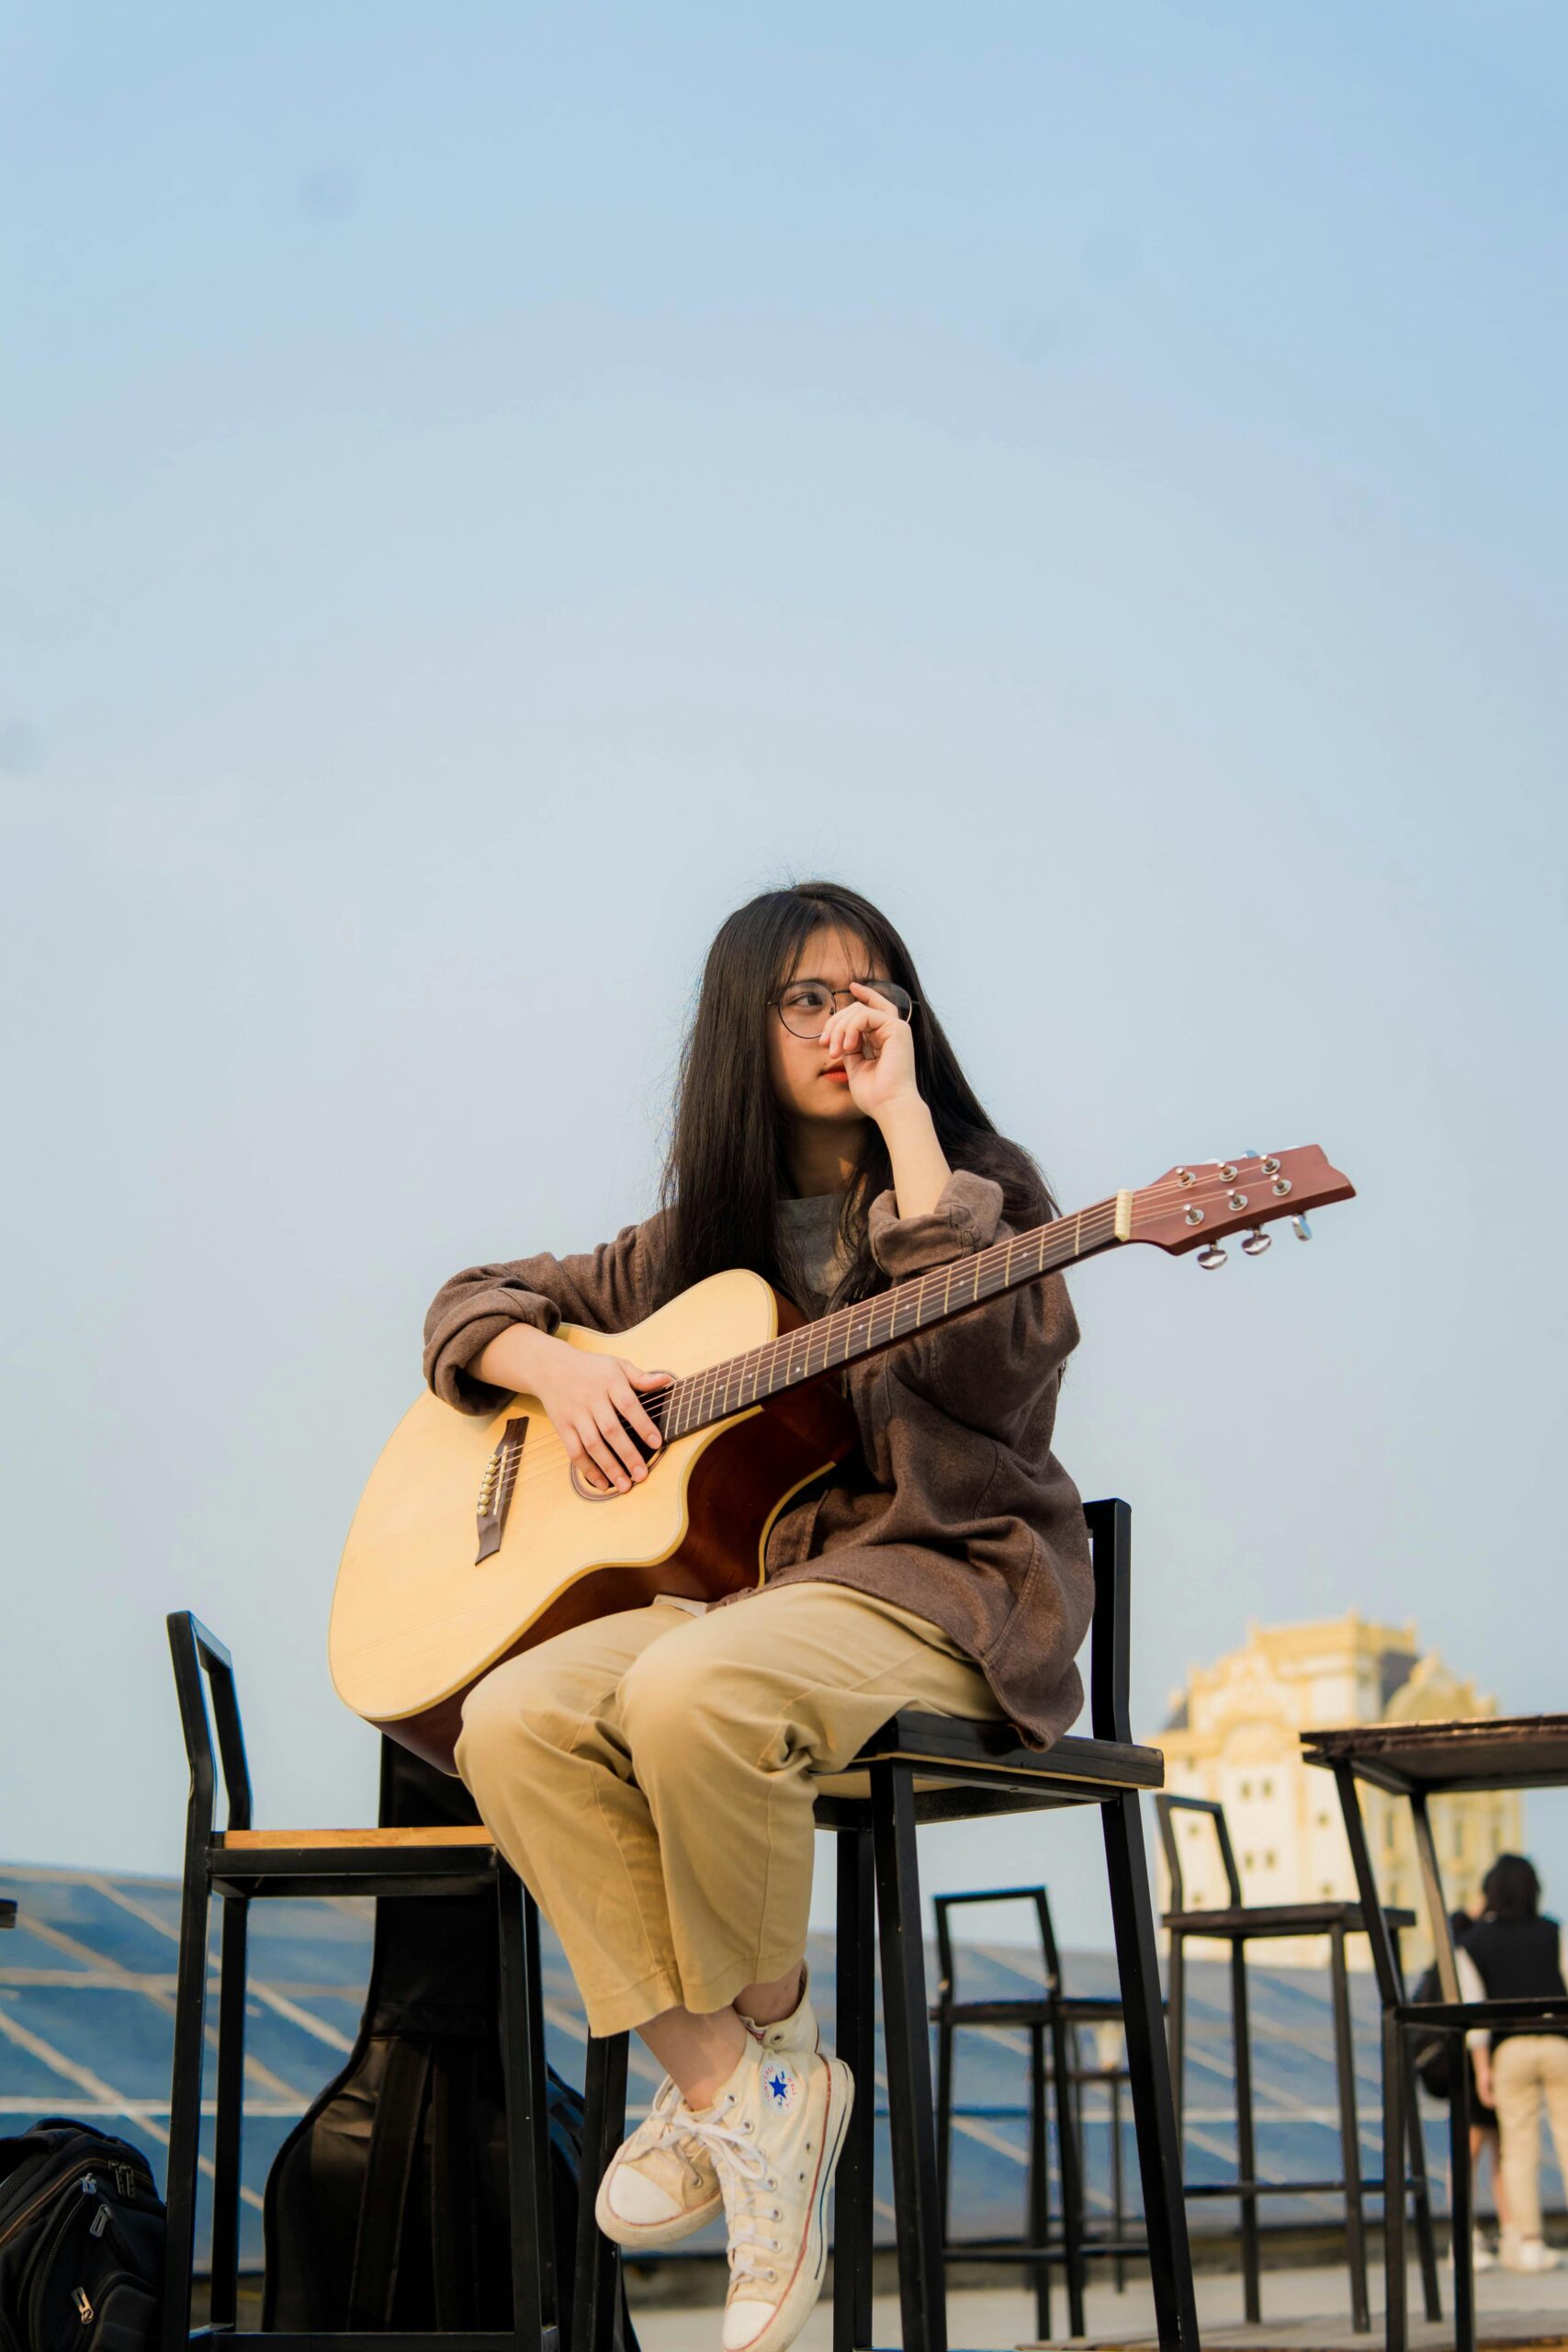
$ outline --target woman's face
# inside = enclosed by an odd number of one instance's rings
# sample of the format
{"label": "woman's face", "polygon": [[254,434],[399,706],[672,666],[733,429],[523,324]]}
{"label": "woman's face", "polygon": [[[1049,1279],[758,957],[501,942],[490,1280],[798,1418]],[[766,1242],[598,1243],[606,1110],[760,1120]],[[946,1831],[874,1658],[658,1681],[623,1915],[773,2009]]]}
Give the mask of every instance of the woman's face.
{"label": "woman's face", "polygon": [[[830,1057],[816,1037],[799,1037],[787,1029],[776,1006],[769,1008],[767,1035],[770,1075],[775,1100],[793,1117],[850,1127],[859,1125],[864,1116],[852,1102],[840,1057]],[[839,1011],[858,1001],[847,992],[850,980],[872,981],[891,978],[859,939],[825,927],[809,935],[790,970],[782,978],[774,994],[783,994],[791,983],[811,978],[845,993],[835,1001]]]}

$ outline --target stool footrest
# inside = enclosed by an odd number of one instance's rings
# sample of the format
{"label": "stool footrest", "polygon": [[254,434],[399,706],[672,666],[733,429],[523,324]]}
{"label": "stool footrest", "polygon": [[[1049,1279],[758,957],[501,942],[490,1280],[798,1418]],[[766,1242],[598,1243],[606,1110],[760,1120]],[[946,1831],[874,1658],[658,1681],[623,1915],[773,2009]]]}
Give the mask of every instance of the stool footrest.
{"label": "stool footrest", "polygon": [[[397,2331],[288,2332],[284,2339],[276,2334],[205,2326],[192,2330],[187,2342],[206,2352],[278,2352],[279,2342],[286,2340],[292,2352],[517,2352],[514,2331]],[[549,2328],[541,2339],[541,2352],[562,2352],[558,2328]]]}
{"label": "stool footrest", "polygon": [[[1062,2264],[1073,2258],[1064,2238],[1055,2237],[1036,2247],[1015,2241],[991,2242],[948,2241],[942,2249],[945,2262],[970,2260],[1001,2265],[1048,2262]],[[1145,2237],[1108,2238],[1085,2236],[1079,2243],[1076,2253],[1083,2258],[1097,2256],[1147,2258],[1149,2249]]]}
{"label": "stool footrest", "polygon": [[[1186,2198],[1205,2197],[1232,2198],[1242,2195],[1256,2196],[1277,2194],[1315,2194],[1342,2192],[1347,2185],[1343,2178],[1285,2181],[1240,2179],[1227,2182],[1183,2185]],[[1364,2191],[1370,2185],[1363,2180],[1361,2185]]]}

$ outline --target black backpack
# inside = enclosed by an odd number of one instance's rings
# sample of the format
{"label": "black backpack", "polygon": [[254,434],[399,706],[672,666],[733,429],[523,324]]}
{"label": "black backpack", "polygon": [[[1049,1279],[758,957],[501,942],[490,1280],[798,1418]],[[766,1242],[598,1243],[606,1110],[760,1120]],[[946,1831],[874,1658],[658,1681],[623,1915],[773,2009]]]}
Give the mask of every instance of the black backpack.
{"label": "black backpack", "polygon": [[[1452,2064],[1456,2042],[1451,2035],[1434,2035],[1427,2039],[1412,2038],[1413,2064],[1422,2086],[1433,2098],[1443,2103],[1450,2103],[1453,2094]],[[1414,2003],[1437,2003],[1445,1999],[1435,1964],[1423,1973],[1410,1996]]]}
{"label": "black backpack", "polygon": [[8,2352],[141,2352],[155,2340],[160,2308],[165,2215],[147,2157],[135,2145],[70,2119],[45,2118],[23,2134],[0,2141],[0,2349]]}
{"label": "black backpack", "polygon": [[[265,2280],[262,2326],[268,2331],[503,2331],[513,2324],[495,1906],[486,1894],[378,1900],[370,1983],[358,2036],[342,2071],[325,2086],[277,2150],[265,2190]],[[579,2201],[583,2109],[580,2095],[551,2069],[547,2085],[551,2197],[562,2344],[570,2342],[572,2272]],[[479,1817],[463,1784],[383,1741],[380,1818],[384,1826],[476,1823]],[[623,2295],[615,2338],[617,2352],[637,2352]]]}

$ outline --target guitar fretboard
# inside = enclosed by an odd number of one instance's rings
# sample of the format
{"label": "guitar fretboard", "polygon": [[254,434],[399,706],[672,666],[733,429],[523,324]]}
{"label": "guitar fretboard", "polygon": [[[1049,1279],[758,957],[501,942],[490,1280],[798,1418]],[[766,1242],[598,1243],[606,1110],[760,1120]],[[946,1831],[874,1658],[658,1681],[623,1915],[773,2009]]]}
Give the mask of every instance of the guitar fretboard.
{"label": "guitar fretboard", "polygon": [[1104,1250],[1126,1237],[1118,1230],[1118,1198],[1113,1198],[944,1264],[672,1384],[660,1397],[646,1399],[668,1441],[723,1419],[783,1391],[871,1355],[912,1334],[964,1314],[987,1299]]}

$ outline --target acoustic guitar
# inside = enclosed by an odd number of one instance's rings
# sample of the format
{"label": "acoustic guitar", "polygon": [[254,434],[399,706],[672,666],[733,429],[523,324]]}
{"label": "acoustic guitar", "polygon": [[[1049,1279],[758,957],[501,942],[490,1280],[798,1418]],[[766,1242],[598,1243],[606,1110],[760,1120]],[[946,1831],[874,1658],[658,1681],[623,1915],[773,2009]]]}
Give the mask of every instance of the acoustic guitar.
{"label": "acoustic guitar", "polygon": [[1242,1250],[1253,1256],[1270,1246],[1265,1225],[1290,1216],[1306,1238],[1305,1211],[1354,1196],[1352,1185],[1314,1148],[1176,1168],[1144,1190],[1122,1193],[810,1321],[771,1283],[749,1270],[726,1271],[697,1283],[625,1332],[604,1333],[562,1323],[555,1336],[584,1351],[615,1353],[675,1375],[669,1387],[641,1400],[662,1433],[646,1478],[625,1491],[595,1491],[581,1476],[536,1397],[516,1394],[491,1417],[462,1414],[425,1392],[404,1415],[377,1462],[350,1526],[333,1597],[328,1647],[333,1683],[346,1705],[417,1754],[450,1772],[464,1695],[485,1672],[507,1657],[581,1622],[670,1595],[708,1600],[761,1581],[768,1531],[793,1496],[851,1452],[857,1431],[841,1370],[1034,1280],[1134,1242],[1192,1252],[1211,1270],[1224,1261],[1222,1237],[1246,1228]]}

